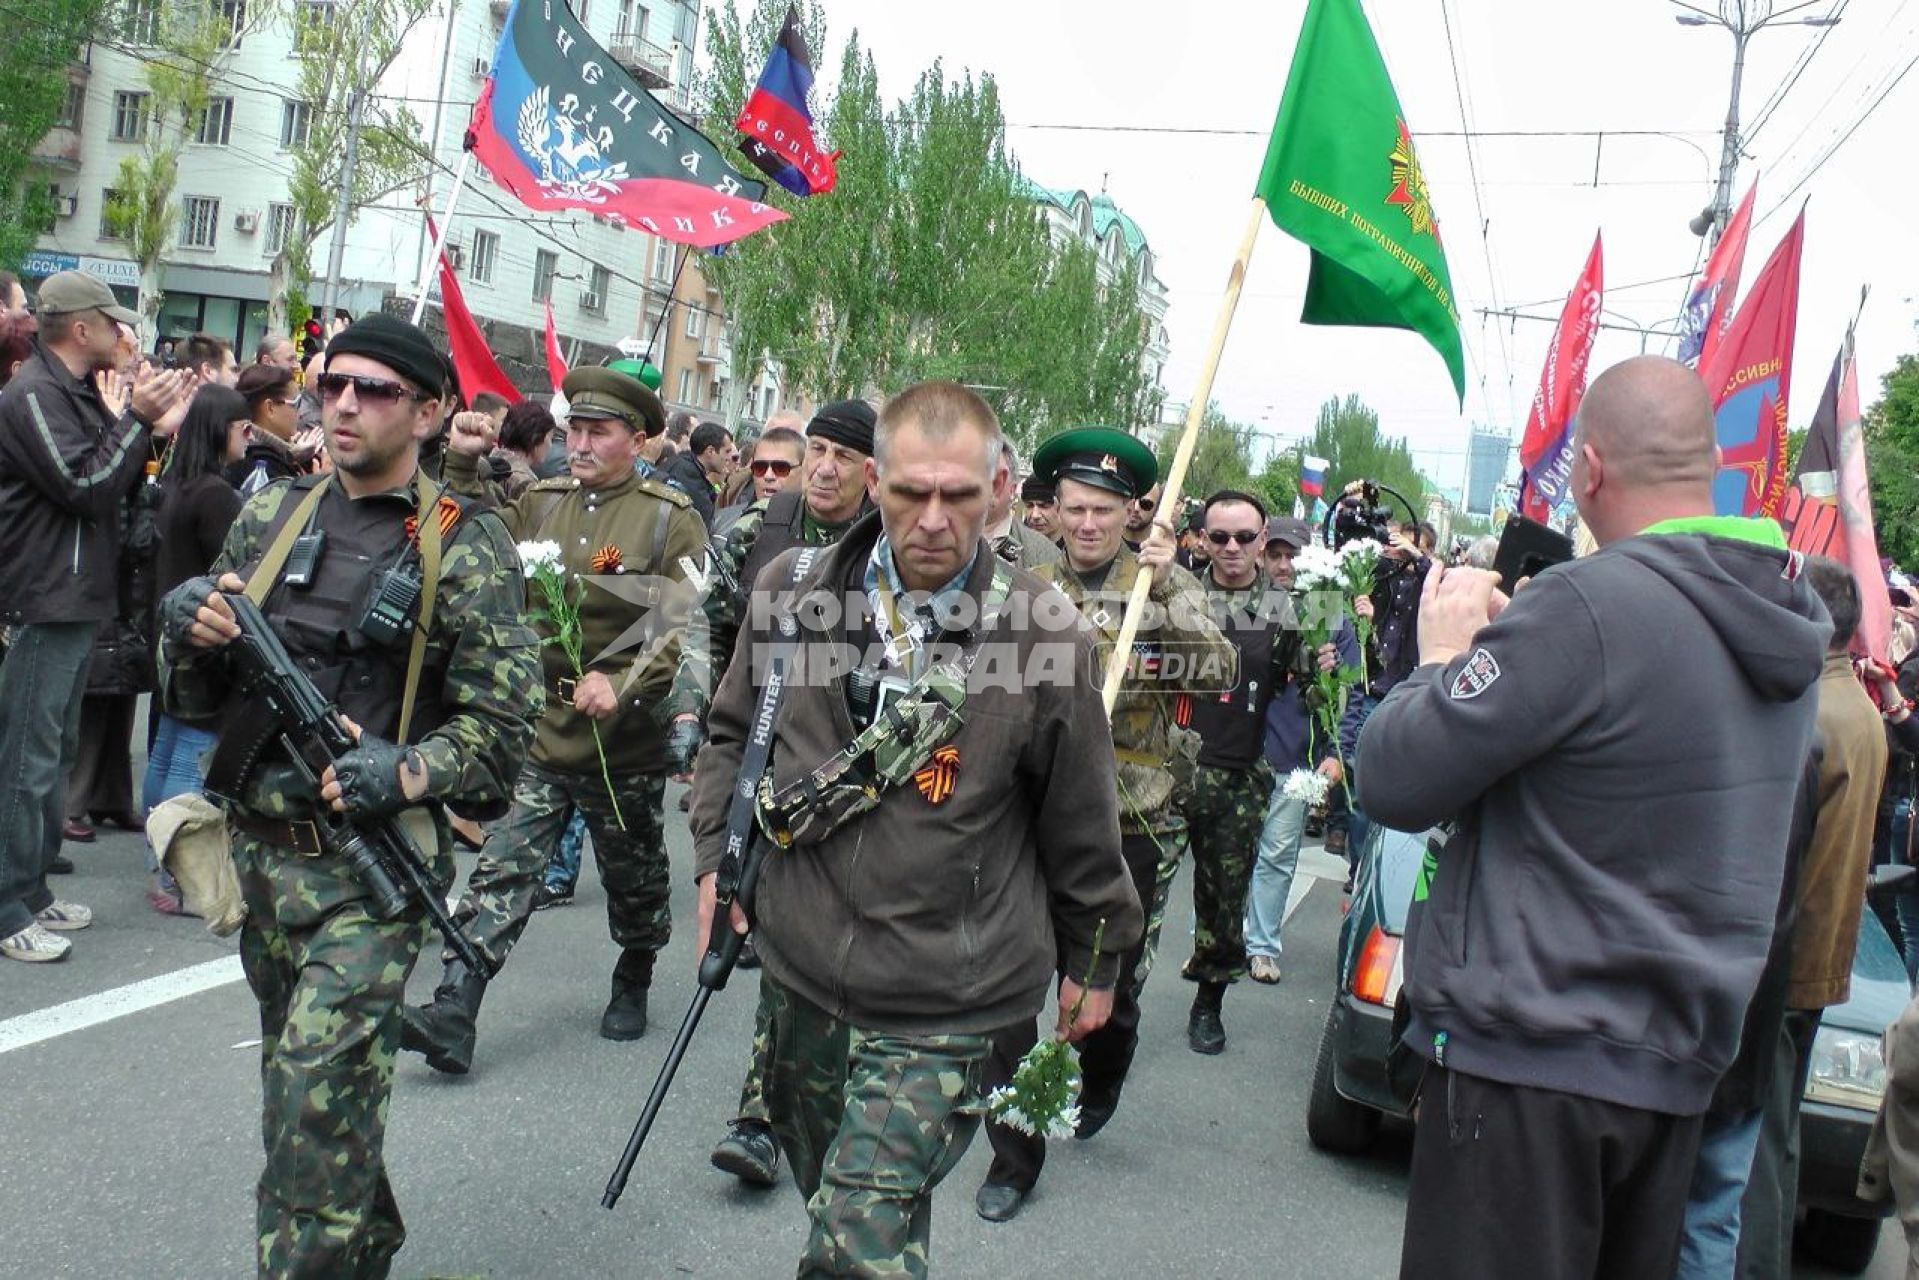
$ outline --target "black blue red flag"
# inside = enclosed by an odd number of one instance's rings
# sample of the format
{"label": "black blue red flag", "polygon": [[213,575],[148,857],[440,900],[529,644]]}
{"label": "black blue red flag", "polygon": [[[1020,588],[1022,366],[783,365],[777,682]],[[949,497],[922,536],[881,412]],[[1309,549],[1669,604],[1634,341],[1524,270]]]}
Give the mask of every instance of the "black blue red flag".
{"label": "black blue red flag", "polygon": [[803,197],[830,191],[836,183],[836,162],[841,152],[824,153],[815,139],[808,99],[814,78],[810,55],[795,8],[790,5],[781,31],[771,51],[758,82],[735,123],[742,152],[760,170],[793,194]]}
{"label": "black blue red flag", "polygon": [[467,145],[496,181],[531,208],[580,208],[679,243],[709,248],[724,245],[787,217],[764,201],[766,187],[732,169],[716,145],[660,102],[593,40],[562,0],[515,0],[469,127]]}

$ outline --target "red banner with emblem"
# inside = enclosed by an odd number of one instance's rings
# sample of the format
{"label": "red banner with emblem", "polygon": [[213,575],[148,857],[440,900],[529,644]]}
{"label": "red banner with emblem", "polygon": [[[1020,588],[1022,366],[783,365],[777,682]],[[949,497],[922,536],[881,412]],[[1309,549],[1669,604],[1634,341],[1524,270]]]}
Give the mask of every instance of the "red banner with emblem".
{"label": "red banner with emblem", "polygon": [[1768,260],[1701,376],[1712,398],[1722,466],[1714,481],[1715,511],[1721,515],[1778,515],[1784,496],[1787,419],[1804,224],[1804,209]]}
{"label": "red banner with emblem", "polygon": [[1586,375],[1604,301],[1602,238],[1597,233],[1584,268],[1566,302],[1552,339],[1519,450],[1523,472],[1520,498],[1522,513],[1541,524],[1548,521],[1554,508],[1567,499],[1573,453],[1571,426],[1586,387]]}

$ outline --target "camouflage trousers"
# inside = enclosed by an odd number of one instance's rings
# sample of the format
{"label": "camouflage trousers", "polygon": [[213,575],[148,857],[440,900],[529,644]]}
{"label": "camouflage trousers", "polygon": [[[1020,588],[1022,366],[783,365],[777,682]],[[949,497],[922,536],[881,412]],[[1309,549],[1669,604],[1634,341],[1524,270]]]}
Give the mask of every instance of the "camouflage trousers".
{"label": "camouflage trousers", "polygon": [[770,1045],[774,1004],[765,973],[762,968],[750,1061],[742,1089],[736,1121],[770,1124],[764,1093],[766,1068]]}
{"label": "camouflage trousers", "polygon": [[[406,1233],[383,1166],[383,1147],[405,983],[430,930],[422,915],[386,922],[369,915],[363,890],[341,859],[300,855],[234,831],[233,854],[248,915],[239,944],[244,972],[261,1010],[264,1168],[257,1187],[258,1272],[265,1277],[385,1277]],[[451,860],[442,854],[434,865],[449,880]]]}
{"label": "camouflage trousers", "polygon": [[511,811],[489,833],[453,917],[464,933],[499,969],[533,915],[533,898],[575,807],[583,814],[606,895],[610,935],[623,949],[658,952],[670,937],[669,872],[663,826],[664,774],[625,775],[613,779],[626,829],[620,829],[604,779],[597,775],[562,773],[527,764],[517,779]]}
{"label": "camouflage trousers", "polygon": [[762,976],[763,1001],[771,1007],[765,1095],[775,1131],[806,1201],[812,1227],[798,1271],[799,1277],[924,1277],[928,1271],[932,1191],[957,1165],[978,1129],[982,1073],[990,1038],[973,1034],[907,1036],[864,1030],[835,1019],[770,978]]}
{"label": "camouflage trousers", "polygon": [[1136,834],[1128,832],[1122,834],[1122,850],[1128,857],[1130,868],[1134,841],[1147,841],[1157,851],[1157,865],[1151,886],[1138,885],[1142,890],[1141,903],[1145,916],[1145,926],[1133,975],[1133,989],[1136,999],[1154,966],[1172,886],[1189,844],[1189,831],[1175,816],[1174,824],[1164,829]]}
{"label": "camouflage trousers", "polygon": [[1181,803],[1190,828],[1193,863],[1193,894],[1196,923],[1193,955],[1181,972],[1187,980],[1228,985],[1246,975],[1247,959],[1244,934],[1244,917],[1252,869],[1270,795],[1275,782],[1271,768],[1263,760],[1248,770],[1199,765],[1190,791]]}

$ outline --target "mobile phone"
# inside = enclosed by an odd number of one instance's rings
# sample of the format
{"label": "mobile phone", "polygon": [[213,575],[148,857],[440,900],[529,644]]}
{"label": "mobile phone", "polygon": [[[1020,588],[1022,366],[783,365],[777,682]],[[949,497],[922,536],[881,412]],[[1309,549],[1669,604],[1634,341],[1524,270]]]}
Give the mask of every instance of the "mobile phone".
{"label": "mobile phone", "polygon": [[1500,589],[1510,596],[1520,579],[1534,576],[1543,569],[1574,559],[1574,546],[1570,537],[1546,525],[1515,513],[1508,518],[1501,535],[1493,567],[1500,576]]}

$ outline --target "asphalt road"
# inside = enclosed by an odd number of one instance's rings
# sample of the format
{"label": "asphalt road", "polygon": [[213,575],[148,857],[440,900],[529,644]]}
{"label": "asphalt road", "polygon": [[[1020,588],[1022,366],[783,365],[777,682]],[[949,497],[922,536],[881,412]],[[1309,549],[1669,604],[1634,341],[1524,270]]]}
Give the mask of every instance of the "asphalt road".
{"label": "asphalt road", "polygon": [[[411,1234],[394,1274],[405,1277],[771,1277],[791,1275],[804,1236],[804,1208],[789,1181],[771,1192],[745,1191],[706,1162],[733,1109],[753,1017],[750,976],[716,999],[621,1205],[608,1214],[598,1198],[692,991],[688,843],[669,788],[669,832],[681,929],[654,988],[654,1027],[640,1042],[613,1045],[595,1034],[615,950],[606,935],[602,893],[589,870],[574,906],[539,914],[485,1003],[476,1072],[452,1080],[403,1055],[391,1111],[387,1164]],[[98,843],[69,850],[81,867],[57,891],[95,908],[96,922],[59,966],[0,965],[0,1134],[0,1276],[226,1277],[250,1273],[254,1181],[260,1168],[256,1014],[228,942],[210,938],[197,921],[159,917],[144,905],[140,838],[104,831]],[[933,1259],[938,1274],[971,1278],[1061,1274],[1202,1277],[1384,1277],[1396,1274],[1409,1138],[1389,1131],[1373,1155],[1353,1160],[1315,1153],[1304,1136],[1304,1102],[1331,979],[1339,884],[1312,878],[1287,929],[1286,980],[1276,988],[1242,984],[1227,997],[1227,1053],[1203,1059],[1185,1048],[1184,1015],[1191,991],[1177,978],[1188,899],[1182,882],[1159,970],[1146,992],[1142,1044],[1119,1116],[1094,1142],[1054,1144],[1040,1189],[1015,1223],[987,1225],[970,1205],[989,1158],[983,1137],[936,1196]],[[1890,1225],[1870,1276],[1896,1278],[1902,1243]],[[207,989],[136,1011],[142,991],[198,980]],[[422,963],[412,987],[424,999],[439,967]],[[1332,861],[1309,849],[1302,867],[1330,869]]]}

